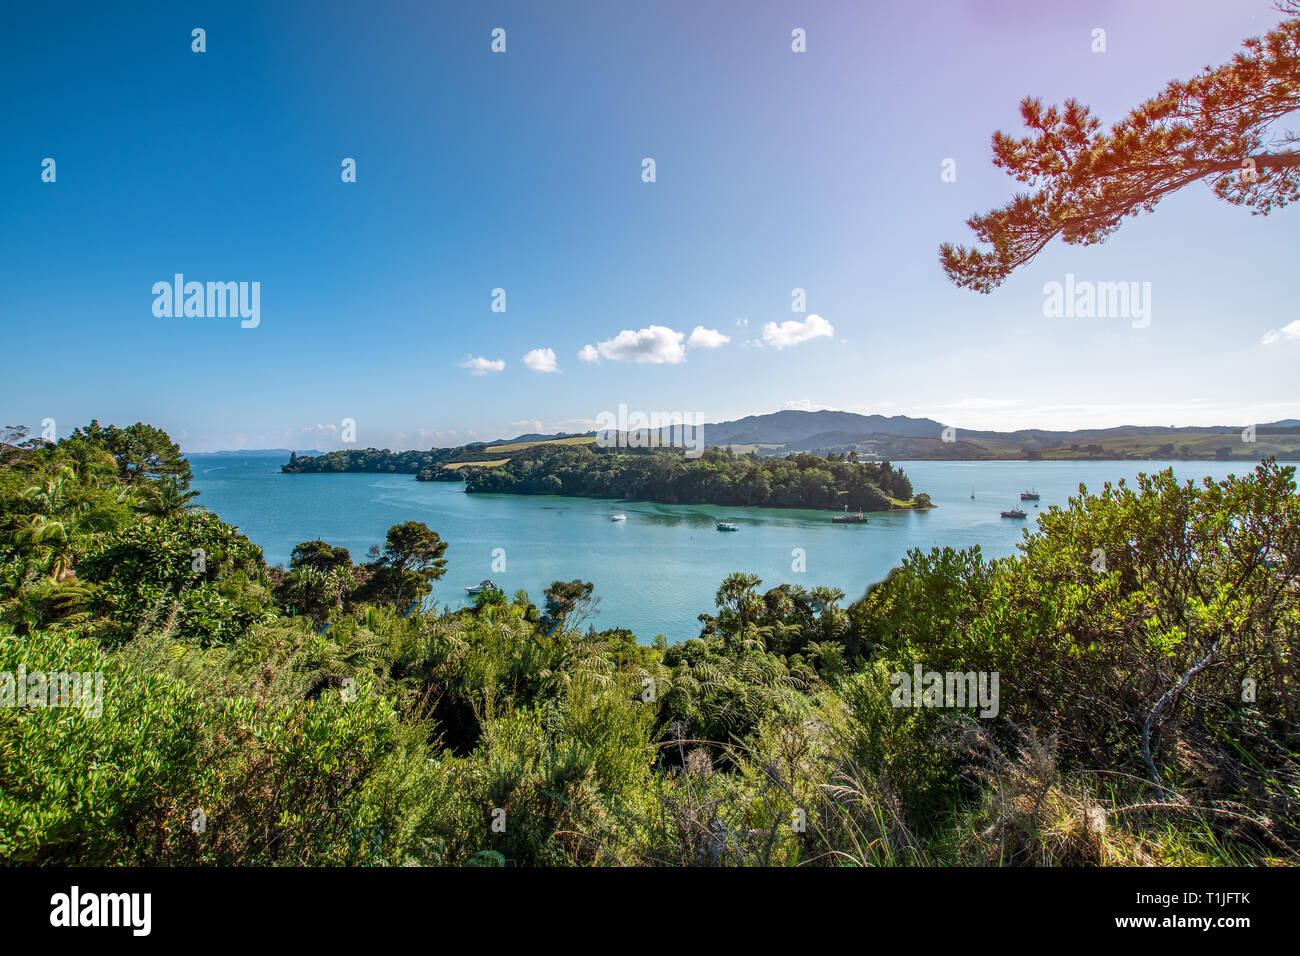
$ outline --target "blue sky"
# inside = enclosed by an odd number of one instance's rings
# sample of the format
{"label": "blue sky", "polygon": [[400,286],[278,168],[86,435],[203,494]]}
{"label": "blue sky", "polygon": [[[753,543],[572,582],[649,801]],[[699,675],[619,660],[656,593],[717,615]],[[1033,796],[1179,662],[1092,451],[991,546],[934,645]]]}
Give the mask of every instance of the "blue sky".
{"label": "blue sky", "polygon": [[[936,261],[940,241],[970,241],[965,218],[1006,202],[1018,185],[990,164],[990,133],[1017,130],[1020,98],[1081,99],[1110,124],[1172,79],[1221,62],[1280,18],[1268,0],[1067,4],[1012,0],[924,4],[551,2],[8,5],[0,31],[0,78],[5,134],[0,140],[0,310],[8,355],[0,396],[4,424],[54,418],[60,435],[89,420],[157,423],[193,451],[247,447],[336,448],[339,422],[355,419],[359,446],[423,447],[590,426],[600,411],[618,408],[699,412],[710,422],[797,406],[926,415],[963,427],[1096,427],[1120,424],[1236,424],[1300,416],[1296,386],[1300,339],[1261,340],[1299,318],[1294,281],[1300,222],[1289,208],[1264,219],[1215,201],[1206,186],[1193,186],[1089,249],[1055,245],[988,297],[950,286]],[[1044,318],[1042,285],[1070,273],[1082,280],[1151,282],[1152,322]],[[189,280],[260,282],[260,325],[245,330],[235,318],[156,318],[152,285],[179,272]],[[796,344],[779,327],[815,316],[818,335]],[[558,372],[530,369],[525,354],[550,349]],[[342,158],[357,160],[357,182],[341,182]],[[807,53],[791,52],[791,29],[806,30]],[[206,53],[191,52],[192,28],[206,29]],[[806,290],[806,313],[791,312],[791,289]],[[1091,52],[1093,27],[1106,29],[1106,53]],[[56,159],[57,181],[41,182],[43,158]],[[956,159],[957,182],[941,182],[943,159]],[[506,29],[506,53],[489,49],[495,27]],[[642,182],[642,158],[655,159],[656,182]],[[493,289],[506,289],[506,312],[492,311]]]}

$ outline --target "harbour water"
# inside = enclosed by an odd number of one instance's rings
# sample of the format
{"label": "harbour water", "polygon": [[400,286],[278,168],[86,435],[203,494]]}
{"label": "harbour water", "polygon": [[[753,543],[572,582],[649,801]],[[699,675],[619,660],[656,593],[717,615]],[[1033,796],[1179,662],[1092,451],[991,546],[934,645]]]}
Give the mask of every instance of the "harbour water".
{"label": "harbour water", "polygon": [[[988,557],[1010,555],[1042,510],[1066,503],[1082,483],[1095,492],[1105,483],[1171,467],[1181,480],[1248,472],[1250,464],[1220,462],[1022,461],[1008,462],[899,462],[918,492],[928,492],[937,507],[925,512],[872,513],[866,524],[836,524],[825,511],[683,505],[541,496],[467,495],[461,483],[417,482],[412,475],[344,474],[282,475],[283,455],[189,455],[201,503],[261,545],[268,563],[286,563],[295,543],[318,538],[347,549],[360,562],[393,524],[408,520],[423,521],[449,543],[447,574],[434,585],[433,601],[455,607],[467,602],[464,588],[489,577],[508,594],[523,588],[537,602],[551,581],[578,578],[595,583],[596,628],[624,627],[645,643],[662,633],[671,643],[698,635],[698,614],[713,611],[713,594],[727,573],[744,570],[762,577],[764,589],[785,582],[839,587],[850,602],[897,564],[910,548],[979,546]],[[1027,512],[1026,520],[1002,519],[999,512],[1017,505]],[[725,535],[714,530],[719,521],[733,522],[739,531]],[[1021,503],[1019,492],[1033,488],[1042,498]]]}

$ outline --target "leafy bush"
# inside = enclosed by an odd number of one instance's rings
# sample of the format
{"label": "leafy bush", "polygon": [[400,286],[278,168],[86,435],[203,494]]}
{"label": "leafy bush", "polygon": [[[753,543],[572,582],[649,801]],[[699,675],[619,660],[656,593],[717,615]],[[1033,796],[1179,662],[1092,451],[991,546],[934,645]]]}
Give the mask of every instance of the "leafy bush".
{"label": "leafy bush", "polygon": [[[961,863],[1059,864],[1296,862],[1300,847],[1295,658],[1300,637],[1300,506],[1291,469],[1268,462],[1243,477],[1179,485],[1167,471],[1048,508],[1015,557],[987,562],[977,549],[917,551],[849,608],[832,588],[769,587],[741,572],[722,581],[695,640],[643,645],[628,630],[584,628],[595,584],[555,581],[540,598],[488,592],[469,610],[424,611],[418,605],[446,567],[446,543],[418,521],[395,526],[368,565],[320,540],[301,544],[288,571],[266,569],[257,548],[218,518],[181,507],[182,476],[161,433],[108,434],[93,427],[68,441],[5,458],[0,476],[0,696],[25,672],[103,673],[102,710],[0,706],[0,861],[53,864],[854,865]],[[519,456],[518,481],[588,482],[595,468],[620,495],[643,481],[744,482],[762,477],[769,494],[816,498],[849,462],[798,461],[740,475],[731,461],[665,470],[654,454],[611,463],[571,451]],[[892,675],[923,671],[999,673],[999,712],[895,706]],[[911,495],[899,480],[871,491],[864,471],[860,494]]]}

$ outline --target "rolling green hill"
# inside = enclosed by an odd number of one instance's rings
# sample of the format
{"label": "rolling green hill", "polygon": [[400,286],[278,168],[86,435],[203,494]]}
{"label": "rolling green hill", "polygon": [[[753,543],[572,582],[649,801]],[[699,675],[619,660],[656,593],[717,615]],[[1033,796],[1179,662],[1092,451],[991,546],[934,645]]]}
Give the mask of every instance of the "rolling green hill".
{"label": "rolling green hill", "polygon": [[[1117,428],[1058,431],[1032,429],[1004,432],[951,429],[929,419],[885,418],[842,413],[787,411],[702,427],[705,446],[743,455],[783,458],[791,454],[840,455],[875,461],[943,460],[1259,460],[1300,461],[1300,422],[1292,420],[1255,426],[1253,435],[1237,426],[1180,427],[1126,426]],[[293,455],[282,470],[287,473],[324,473],[355,472],[415,474],[422,480],[464,480],[469,472],[500,467],[537,446],[593,446],[597,441],[596,434],[523,435],[515,439],[423,451],[357,450],[336,451],[314,456]],[[898,433],[879,431],[881,427],[898,428]],[[728,436],[747,439],[727,442]]]}

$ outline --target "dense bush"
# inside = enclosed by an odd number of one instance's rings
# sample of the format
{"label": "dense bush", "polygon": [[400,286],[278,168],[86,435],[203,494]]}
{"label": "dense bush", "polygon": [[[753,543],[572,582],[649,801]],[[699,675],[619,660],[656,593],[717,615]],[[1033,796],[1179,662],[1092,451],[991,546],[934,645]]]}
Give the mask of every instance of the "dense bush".
{"label": "dense bush", "polygon": [[263,617],[269,596],[259,548],[211,513],[186,512],[159,521],[137,524],[105,538],[100,549],[77,564],[78,577],[98,585],[95,609],[103,620],[101,634],[119,640],[127,638],[143,624],[168,619],[179,637],[194,637],[205,643],[230,642]]}
{"label": "dense bush", "polygon": [[[92,428],[54,446],[6,447],[0,486],[0,859],[11,862],[104,864],[795,865],[954,863],[1295,863],[1300,849],[1295,660],[1300,636],[1300,507],[1292,470],[1268,462],[1244,477],[1181,486],[1166,471],[1046,509],[1016,557],[987,562],[977,550],[912,551],[892,574],[847,608],[840,590],[764,584],[741,572],[722,581],[698,638],[673,646],[583,626],[599,582],[555,581],[539,607],[525,594],[490,593],[468,610],[436,612],[417,607],[446,567],[446,543],[417,521],[396,526],[366,565],[322,541],[303,542],[286,571],[265,568],[258,548],[215,516],[193,511],[177,467],[125,447],[126,473]],[[917,669],[999,674],[998,714],[980,719],[978,707],[898,707],[894,680]],[[19,674],[101,673],[103,694],[96,707],[13,707]],[[138,441],[166,452],[166,436],[137,430]]]}
{"label": "dense bush", "polygon": [[520,452],[501,468],[477,470],[466,476],[466,491],[473,493],[560,494],[572,496],[636,499],[669,503],[840,509],[878,511],[893,508],[891,499],[910,500],[914,495],[909,479],[889,463],[854,463],[836,456],[830,459],[806,454],[793,454],[783,458],[736,456],[712,448],[693,460],[679,451],[663,450],[641,453],[594,450],[588,445],[538,445]]}

